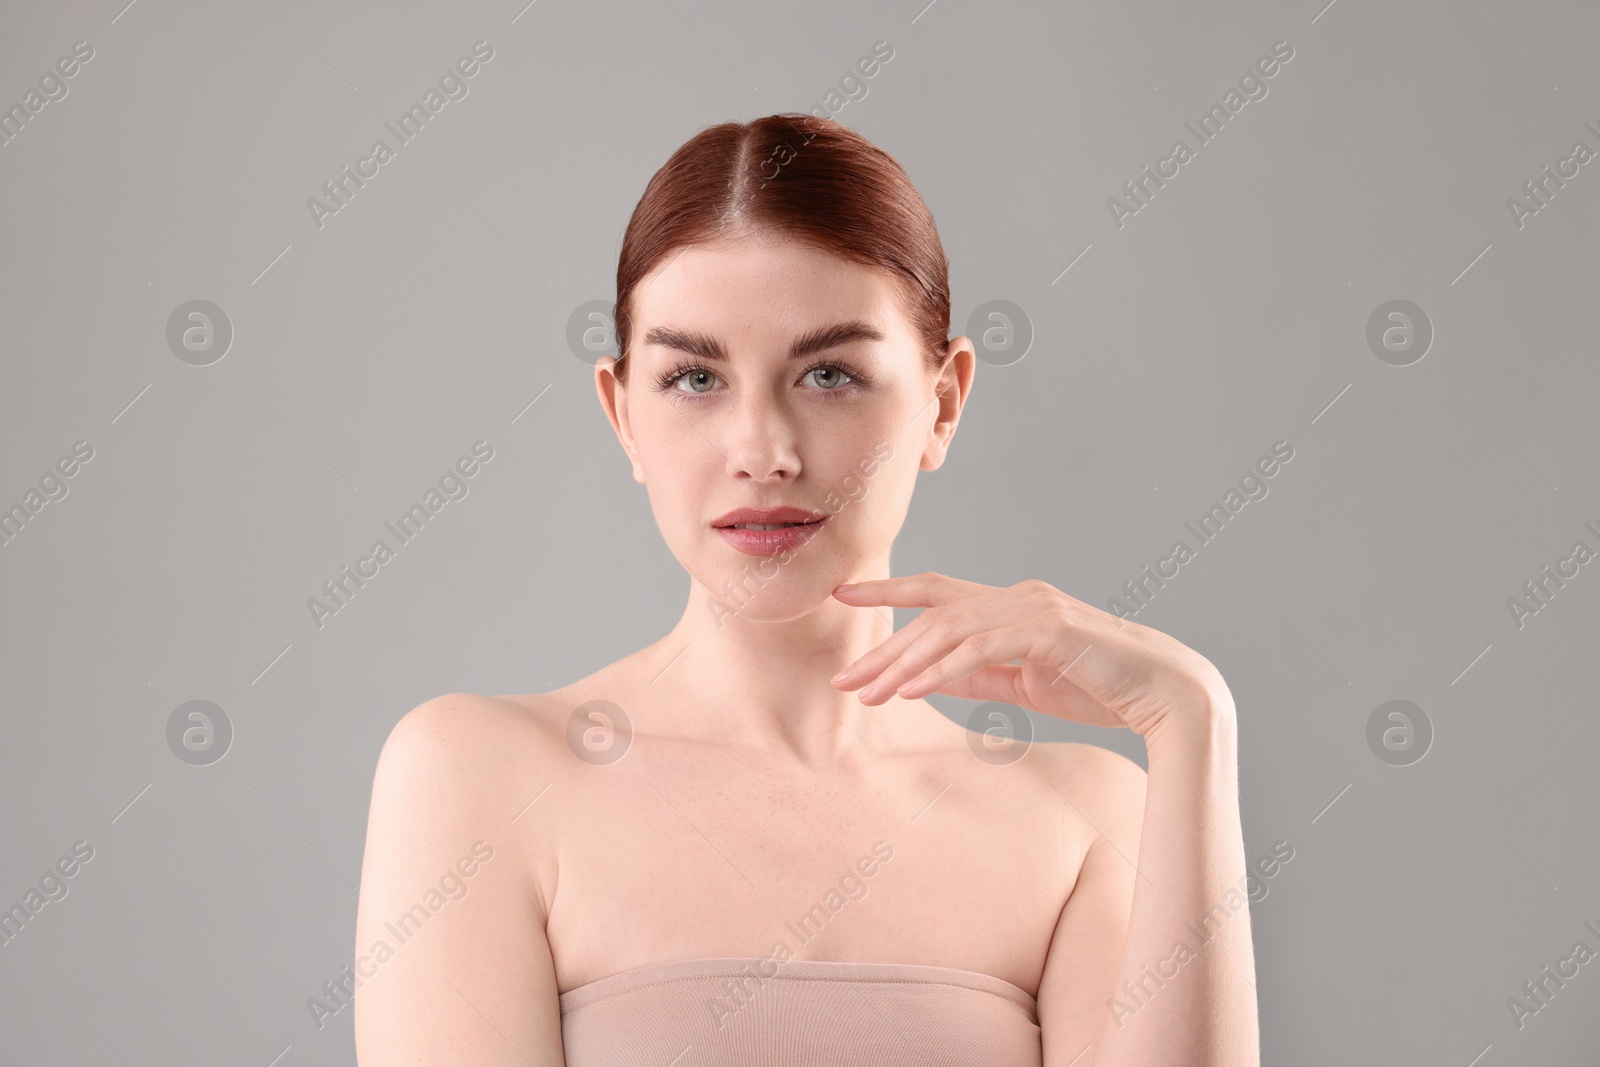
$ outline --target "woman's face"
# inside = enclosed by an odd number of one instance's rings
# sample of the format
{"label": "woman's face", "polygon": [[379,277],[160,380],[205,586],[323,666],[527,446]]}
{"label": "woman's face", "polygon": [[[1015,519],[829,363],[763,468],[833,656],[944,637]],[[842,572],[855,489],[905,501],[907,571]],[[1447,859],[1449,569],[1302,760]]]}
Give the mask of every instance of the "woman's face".
{"label": "woman's face", "polygon": [[[671,552],[721,604],[747,618],[787,619],[809,611],[889,549],[904,520],[918,470],[939,467],[971,380],[974,359],[967,338],[954,340],[943,372],[929,370],[922,345],[902,311],[892,276],[799,242],[750,238],[688,248],[667,261],[634,289],[627,387],[618,387],[607,361],[597,368],[597,385]],[[744,533],[722,528],[735,510],[792,507],[822,520],[795,534]]]}

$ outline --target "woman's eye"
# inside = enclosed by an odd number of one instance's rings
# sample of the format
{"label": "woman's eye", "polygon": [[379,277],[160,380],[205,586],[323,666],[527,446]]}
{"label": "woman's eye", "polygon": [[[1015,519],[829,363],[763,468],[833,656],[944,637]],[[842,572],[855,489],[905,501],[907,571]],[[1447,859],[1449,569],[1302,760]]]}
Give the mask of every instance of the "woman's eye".
{"label": "woman's eye", "polygon": [[[688,368],[677,372],[672,376],[663,378],[662,388],[682,394],[703,395],[716,391],[717,374],[703,368]],[[846,393],[844,386],[852,383],[863,384],[865,379],[858,383],[858,377],[836,365],[820,364],[804,372],[800,380],[812,379],[818,392],[831,392]]]}
{"label": "woman's eye", "polygon": [[[819,366],[807,372],[808,374],[831,375],[833,380],[829,382],[822,378],[816,379],[824,391],[832,391],[851,379],[839,368],[831,366]],[[844,381],[837,380],[843,375]]]}
{"label": "woman's eye", "polygon": [[[690,382],[690,389],[681,391],[701,393],[712,391],[713,375],[706,371],[691,371],[685,373],[678,379],[679,383],[686,381]],[[704,388],[700,388],[699,383],[702,379],[704,383]]]}

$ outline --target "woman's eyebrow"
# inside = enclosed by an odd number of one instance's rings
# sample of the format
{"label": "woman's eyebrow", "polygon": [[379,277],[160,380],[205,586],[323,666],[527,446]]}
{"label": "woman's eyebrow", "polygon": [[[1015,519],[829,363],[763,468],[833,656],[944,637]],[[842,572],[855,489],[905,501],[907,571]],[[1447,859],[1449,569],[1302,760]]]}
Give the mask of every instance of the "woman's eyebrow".
{"label": "woman's eyebrow", "polygon": [[[798,359],[813,353],[855,341],[881,341],[886,339],[882,331],[863,320],[851,320],[816,329],[796,339],[790,347],[789,359]],[[727,351],[719,340],[708,335],[664,326],[656,326],[647,330],[643,343],[681,351],[707,361],[728,361]]]}

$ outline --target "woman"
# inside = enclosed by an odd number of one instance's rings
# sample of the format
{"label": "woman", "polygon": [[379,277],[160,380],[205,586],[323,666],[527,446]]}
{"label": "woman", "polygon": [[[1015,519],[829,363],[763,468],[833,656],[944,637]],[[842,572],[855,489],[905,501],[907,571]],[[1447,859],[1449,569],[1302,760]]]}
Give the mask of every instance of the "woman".
{"label": "woman", "polygon": [[[618,262],[617,356],[595,366],[597,394],[691,589],[681,620],[663,639],[555,692],[516,696],[446,695],[415,708],[394,727],[376,767],[357,923],[356,1037],[363,1067],[442,1062],[478,1064],[1042,1064],[1048,1067],[1249,1067],[1260,1062],[1237,784],[1235,711],[1226,683],[1208,660],[1165,634],[1102,612],[1035,578],[1000,589],[935,573],[891,579],[889,554],[919,473],[942,465],[972,385],[976,355],[968,337],[950,338],[946,262],[931,215],[896,161],[844,126],[799,114],[707,128],[681,147],[651,181],[631,219]],[[1062,742],[998,749],[925,702],[933,691],[1143,734],[1149,771],[1106,749]],[[895,632],[891,607],[923,610]]]}

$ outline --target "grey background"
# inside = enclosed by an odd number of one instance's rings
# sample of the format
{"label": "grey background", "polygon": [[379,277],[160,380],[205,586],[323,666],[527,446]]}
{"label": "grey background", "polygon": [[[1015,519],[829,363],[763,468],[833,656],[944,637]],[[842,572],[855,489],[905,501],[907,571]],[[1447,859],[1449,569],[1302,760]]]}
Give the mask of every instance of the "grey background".
{"label": "grey background", "polygon": [[[305,1003],[350,960],[368,794],[379,746],[401,714],[441,692],[543,692],[656,639],[682,611],[687,579],[665,547],[565,334],[574,308],[612,296],[620,233],[650,174],[690,135],[715,121],[814,108],[878,39],[896,54],[836,116],[899,158],[931,206],[952,264],[953,335],[985,300],[1014,301],[1035,331],[1025,359],[982,366],[949,463],[921,483],[893,564],[1001,585],[1035,576],[1102,608],[1282,439],[1295,457],[1137,616],[1211,657],[1237,697],[1246,855],[1289,841],[1295,853],[1253,910],[1266,1064],[1594,1064],[1600,1039],[1600,962],[1590,963],[1519,1031],[1506,1001],[1600,926],[1594,670],[1600,563],[1590,563],[1519,629],[1506,601],[1600,525],[1594,354],[1600,161],[1590,163],[1519,229],[1506,202],[1580,140],[1600,151],[1600,10],[1579,2],[1029,3],[719,3],[223,4],[9,5],[0,16],[0,105],[10,108],[80,39],[95,55],[1,152],[0,506],[12,507],[81,439],[95,455],[0,553],[3,652],[0,907],[10,908],[79,839],[95,856],[0,954],[0,1056],[14,1062],[302,1065],[353,1061],[349,1010],[317,1030]],[[481,438],[495,455],[418,538],[319,630],[305,604]],[[495,50],[468,87],[320,230],[305,205],[480,38]],[[1295,57],[1121,229],[1106,206],[1280,39]],[[1436,333],[1425,358],[1402,368],[1380,361],[1365,341],[1369,315],[1393,298],[1416,302]],[[224,359],[194,367],[168,349],[167,318],[189,299],[214,300],[236,333]],[[214,700],[235,730],[225,759],[191,767],[167,747],[168,718],[190,699]],[[1366,740],[1374,709],[1398,698],[1423,708],[1435,735],[1421,762],[1386,764]],[[1104,744],[1143,758],[1138,737],[1037,718],[1038,735]]]}

